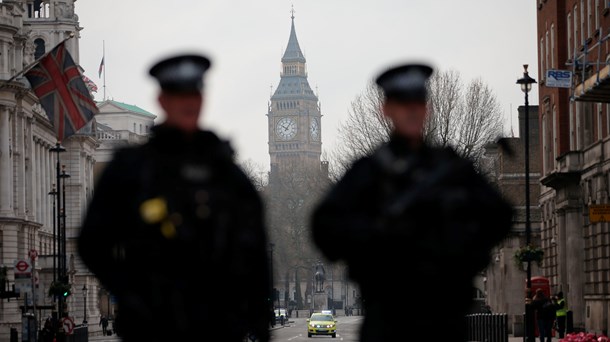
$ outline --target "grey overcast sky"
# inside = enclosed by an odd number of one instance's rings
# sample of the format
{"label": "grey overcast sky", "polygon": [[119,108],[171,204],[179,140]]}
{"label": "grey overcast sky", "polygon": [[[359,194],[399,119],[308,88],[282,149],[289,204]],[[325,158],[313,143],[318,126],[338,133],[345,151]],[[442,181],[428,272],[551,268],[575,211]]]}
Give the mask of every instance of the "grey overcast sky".
{"label": "grey overcast sky", "polygon": [[[505,133],[510,134],[511,120],[517,135],[517,107],[523,104],[524,96],[515,83],[522,74],[522,64],[530,64],[530,76],[538,80],[536,33],[536,1],[526,0],[289,0],[152,0],[142,1],[105,0],[76,2],[76,10],[82,27],[80,43],[80,62],[86,74],[100,87],[95,100],[101,100],[103,95],[103,80],[97,75],[105,44],[106,98],[139,106],[159,116],[157,122],[163,121],[163,114],[156,103],[157,85],[148,75],[148,68],[162,57],[181,52],[200,52],[210,56],[213,65],[206,77],[207,92],[201,127],[211,129],[232,142],[240,160],[251,159],[268,169],[267,107],[271,92],[280,81],[280,60],[289,38],[292,6],[294,6],[296,30],[300,45],[307,59],[309,80],[312,90],[317,88],[322,110],[322,138],[324,151],[334,148],[337,123],[346,117],[350,103],[380,71],[394,64],[409,61],[426,61],[443,70],[452,69],[458,71],[466,82],[474,78],[481,78],[494,90],[504,112],[506,124]],[[530,104],[538,104],[538,94],[535,89],[530,95]]]}

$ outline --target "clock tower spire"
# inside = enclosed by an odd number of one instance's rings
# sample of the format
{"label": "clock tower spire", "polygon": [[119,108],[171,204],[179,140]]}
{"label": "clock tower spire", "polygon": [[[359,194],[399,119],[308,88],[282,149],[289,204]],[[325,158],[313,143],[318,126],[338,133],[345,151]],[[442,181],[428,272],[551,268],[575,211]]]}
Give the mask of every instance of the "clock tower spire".
{"label": "clock tower spire", "polygon": [[281,59],[280,83],[271,97],[268,114],[268,126],[269,150],[271,167],[270,182],[286,172],[292,173],[299,172],[319,172],[321,167],[320,159],[321,153],[321,114],[318,98],[309,85],[305,57],[300,47],[295,28],[294,7],[291,11],[291,28],[287,47]]}

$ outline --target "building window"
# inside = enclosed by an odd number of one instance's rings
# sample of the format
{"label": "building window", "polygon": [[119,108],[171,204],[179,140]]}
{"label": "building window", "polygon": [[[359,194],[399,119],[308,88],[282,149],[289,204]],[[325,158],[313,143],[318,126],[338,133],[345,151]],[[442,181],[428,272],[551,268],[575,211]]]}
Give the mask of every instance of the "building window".
{"label": "building window", "polygon": [[587,29],[588,37],[592,37],[593,36],[592,32],[593,22],[593,15],[592,4],[592,0],[587,0]]}
{"label": "building window", "polygon": [[580,5],[580,36],[581,44],[584,45],[585,43],[585,31],[586,29],[585,25],[586,19],[585,4],[585,0],[581,0]]}
{"label": "building window", "polygon": [[572,105],[574,108],[574,118],[575,124],[574,122],[575,128],[574,127],[575,136],[575,140],[576,150],[579,150],[583,148],[582,129],[582,123],[583,119],[581,116],[583,111],[581,102],[573,102]]}
{"label": "building window", "polygon": [[550,162],[552,167],[553,165],[553,161],[556,160],[558,148],[558,144],[557,123],[557,111],[555,106],[553,107],[552,118],[552,148],[553,150],[551,154],[550,154],[552,158]]}
{"label": "building window", "polygon": [[574,104],[570,102],[569,107],[569,119],[570,139],[570,150],[575,150],[577,149],[575,135],[575,130],[574,109]]}
{"label": "building window", "polygon": [[602,103],[596,103],[595,106],[596,111],[597,115],[597,140],[599,141],[603,139],[603,110]]}
{"label": "building window", "polygon": [[568,55],[568,59],[571,59],[572,57],[572,14],[570,13],[568,13]]}
{"label": "building window", "polygon": [[136,128],[136,123],[133,123],[133,132],[136,133],[137,133]]}
{"label": "building window", "polygon": [[545,64],[545,60],[544,55],[545,57],[544,48],[544,38],[541,38],[540,41],[540,58],[541,78],[544,79],[544,75],[546,74]]}
{"label": "building window", "polygon": [[610,135],[610,104],[607,104],[606,107],[606,134],[609,135]]}
{"label": "building window", "polygon": [[142,124],[139,124],[139,133],[142,134],[143,133],[143,129]]}
{"label": "building window", "polygon": [[[552,66],[549,62],[550,51],[549,46],[549,31],[547,30],[545,34],[545,61],[546,69],[548,69],[552,68]],[[546,75],[546,71],[545,69],[545,73]]]}
{"label": "building window", "polygon": [[550,39],[551,49],[550,53],[551,57],[551,61],[550,68],[553,69],[556,67],[555,62],[555,28],[553,23],[551,26],[551,35]]}
{"label": "building window", "polygon": [[43,39],[39,38],[38,38],[34,40],[35,48],[34,56],[36,60],[37,59],[38,59],[44,55],[46,51],[45,42]]}
{"label": "building window", "polygon": [[[548,145],[548,141],[547,116],[543,114],[542,121],[542,144],[543,142],[542,150],[544,154],[544,156],[548,156],[549,155],[548,150],[549,146]],[[549,170],[548,159],[545,157],[542,158],[543,164],[543,174],[547,174]]]}
{"label": "building window", "polygon": [[583,147],[586,147],[594,142],[594,131],[593,108],[593,103],[581,103],[582,109],[583,121],[584,119],[583,126]]}
{"label": "building window", "polygon": [[[573,15],[574,20],[573,22],[574,38],[573,36],[574,42],[574,47],[575,49],[578,48],[579,44],[578,38],[579,36],[579,31],[578,26],[579,28],[578,13],[578,9],[577,5],[574,6]],[[573,57],[576,58],[576,56]]]}
{"label": "building window", "polygon": [[599,2],[601,0],[595,0],[594,12],[595,24],[594,29],[596,33],[599,28],[600,23],[599,18],[600,9]]}

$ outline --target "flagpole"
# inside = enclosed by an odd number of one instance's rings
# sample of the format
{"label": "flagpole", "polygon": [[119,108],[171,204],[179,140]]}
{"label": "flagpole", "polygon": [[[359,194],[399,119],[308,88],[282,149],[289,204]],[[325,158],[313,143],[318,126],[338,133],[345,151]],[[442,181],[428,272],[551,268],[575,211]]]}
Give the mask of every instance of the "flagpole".
{"label": "flagpole", "polygon": [[103,59],[102,59],[104,64],[103,67],[103,91],[103,101],[107,100],[106,99],[106,78],[105,55],[105,40],[103,40]]}
{"label": "flagpole", "polygon": [[63,40],[52,49],[47,52],[33,62],[28,65],[22,70],[7,80],[0,84],[0,89],[4,88],[5,87],[17,78],[21,76],[29,71],[35,66],[39,63],[39,61],[45,57],[51,52],[58,46],[64,43],[70,39],[74,38],[74,33],[70,33],[68,37]]}

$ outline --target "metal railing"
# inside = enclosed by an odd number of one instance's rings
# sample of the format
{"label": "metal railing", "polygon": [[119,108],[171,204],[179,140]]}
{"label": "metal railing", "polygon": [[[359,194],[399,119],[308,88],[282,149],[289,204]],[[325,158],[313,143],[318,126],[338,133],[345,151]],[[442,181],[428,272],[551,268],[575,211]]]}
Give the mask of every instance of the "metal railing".
{"label": "metal railing", "polygon": [[509,333],[508,330],[508,315],[505,313],[479,313],[477,314],[471,314],[466,316],[467,332],[467,341],[494,342],[508,342]]}

